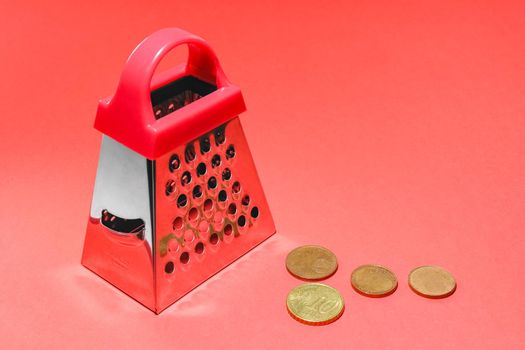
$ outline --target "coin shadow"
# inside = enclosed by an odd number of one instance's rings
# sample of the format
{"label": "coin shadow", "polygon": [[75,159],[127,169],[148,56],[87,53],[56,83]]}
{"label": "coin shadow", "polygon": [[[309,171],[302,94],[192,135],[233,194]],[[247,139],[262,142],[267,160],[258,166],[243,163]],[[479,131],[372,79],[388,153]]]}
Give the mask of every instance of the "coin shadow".
{"label": "coin shadow", "polygon": [[457,283],[451,291],[445,294],[441,295],[434,296],[425,294],[420,292],[410,285],[410,283],[408,283],[409,288],[416,294],[427,299],[444,299],[452,295],[456,292],[457,288]]}
{"label": "coin shadow", "polygon": [[389,296],[393,294],[398,288],[398,284],[396,284],[395,288],[394,288],[390,291],[384,294],[368,294],[363,292],[358,289],[352,284],[351,284],[354,291],[363,296],[376,299],[380,298],[384,298]]}
{"label": "coin shadow", "polygon": [[324,281],[335,275],[339,268],[338,265],[333,272],[330,275],[322,277],[323,278],[314,279],[310,279],[301,277],[297,275],[296,275],[286,267],[287,271],[291,274],[290,275],[301,281],[306,282],[319,282]]}
{"label": "coin shadow", "polygon": [[314,322],[309,322],[301,319],[295,316],[290,310],[291,309],[287,309],[289,315],[295,320],[303,324],[310,326],[325,326],[331,324],[339,319],[344,313],[346,308],[343,304],[343,307],[340,313],[335,317],[327,321],[318,323]]}

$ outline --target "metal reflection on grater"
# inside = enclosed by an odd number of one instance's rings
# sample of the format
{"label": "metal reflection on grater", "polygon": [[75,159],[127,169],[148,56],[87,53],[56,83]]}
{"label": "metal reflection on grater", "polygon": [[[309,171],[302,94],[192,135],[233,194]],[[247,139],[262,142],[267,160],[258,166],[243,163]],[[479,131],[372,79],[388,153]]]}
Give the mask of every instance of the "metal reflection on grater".
{"label": "metal reflection on grater", "polygon": [[[220,252],[220,244],[235,244],[235,239],[250,232],[250,228],[255,225],[260,215],[259,208],[248,191],[243,188],[240,177],[236,174],[235,169],[245,165],[233,162],[238,152],[234,143],[228,143],[227,147],[223,148],[228,136],[230,126],[228,123],[216,128],[210,133],[202,136],[181,148],[187,163],[174,171],[173,169],[178,165],[179,153],[173,153],[168,158],[167,170],[175,177],[180,176],[181,193],[176,202],[178,208],[174,209],[165,208],[171,213],[176,223],[170,226],[160,240],[160,258],[165,260],[164,264],[174,261],[174,271],[180,263],[185,270],[190,269],[195,260],[191,259],[193,254],[198,255],[200,259],[214,259],[206,256],[207,252],[206,246],[217,246]],[[169,252],[167,248],[170,243],[178,245],[176,260]],[[184,238],[185,232],[189,232],[194,240],[189,241]],[[184,207],[191,207],[188,213],[180,212]],[[199,145],[199,152],[195,152],[195,144]],[[223,164],[222,159],[229,160],[228,165]],[[211,134],[214,140],[213,144],[209,142]],[[193,168],[189,163],[197,164]],[[206,158],[209,153],[212,158]],[[186,195],[189,190],[190,198]]]}
{"label": "metal reflection on grater", "polygon": [[[170,220],[157,220],[156,226],[158,247],[158,257],[161,270],[170,283],[184,278],[184,273],[190,273],[201,264],[208,264],[215,260],[220,265],[219,253],[230,245],[234,245],[244,235],[249,235],[252,229],[257,223],[261,214],[257,199],[249,190],[249,186],[239,174],[242,168],[248,165],[238,159],[238,150],[235,144],[230,141],[226,144],[230,123],[227,123],[167,154],[161,161],[157,160],[158,165],[156,175],[157,181],[164,177],[163,195],[168,201],[164,202],[157,198],[157,217],[165,217]],[[109,228],[134,233],[138,239],[144,239],[144,223],[140,220],[120,219],[104,211],[102,222]],[[241,128],[237,119],[231,124],[232,128]]]}

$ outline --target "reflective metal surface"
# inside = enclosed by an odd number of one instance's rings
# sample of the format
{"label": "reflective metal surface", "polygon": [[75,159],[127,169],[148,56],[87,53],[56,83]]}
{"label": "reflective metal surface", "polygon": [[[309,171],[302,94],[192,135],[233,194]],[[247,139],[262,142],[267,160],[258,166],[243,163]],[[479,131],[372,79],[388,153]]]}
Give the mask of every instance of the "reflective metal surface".
{"label": "reflective metal surface", "polygon": [[104,135],[82,261],[84,265],[156,313],[160,312],[185,294],[275,233],[275,228],[239,119],[234,119],[187,144],[181,145],[153,162],[133,152]]}
{"label": "reflective metal surface", "polygon": [[182,145],[156,161],[156,200],[155,249],[157,296],[157,306],[160,311],[241,256],[274,233],[275,227],[238,117],[186,145]]}
{"label": "reflective metal surface", "polygon": [[[94,190],[90,217],[96,219],[100,219],[104,211],[108,211],[114,216],[125,220],[141,219],[144,223],[143,237],[151,247],[153,238],[152,223],[151,217],[149,184],[147,164],[148,160],[117,142],[107,136],[103,137]],[[111,230],[118,234],[118,230]]]}
{"label": "reflective metal surface", "polygon": [[82,259],[82,264],[152,310],[155,310],[155,302],[152,245],[153,237],[153,207],[152,188],[154,188],[152,177],[153,162],[132,151],[107,136],[103,135],[90,215],[87,228]]}

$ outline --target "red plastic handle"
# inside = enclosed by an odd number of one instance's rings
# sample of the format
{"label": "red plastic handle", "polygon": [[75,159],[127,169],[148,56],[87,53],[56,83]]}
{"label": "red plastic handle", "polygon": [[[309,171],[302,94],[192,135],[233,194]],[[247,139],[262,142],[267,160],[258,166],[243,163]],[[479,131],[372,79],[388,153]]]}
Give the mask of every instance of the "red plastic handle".
{"label": "red plastic handle", "polygon": [[[141,42],[131,54],[124,67],[115,95],[111,98],[100,102],[94,127],[119,142],[150,159],[154,159],[173,148],[179,143],[191,140],[246,110],[240,89],[229,82],[223,72],[215,54],[208,44],[202,38],[177,28],[168,28],[157,31]],[[186,75],[191,75],[218,86],[216,91],[174,112],[169,116],[156,120],[154,116],[151,101],[152,78],[156,87],[165,84]],[[185,67],[169,71],[153,79],[154,72],[160,62],[170,50],[185,43],[189,49],[188,60]]]}
{"label": "red plastic handle", "polygon": [[[214,84],[219,88],[228,84],[214,52],[202,38],[178,28],[165,28],[154,33],[142,41],[130,55],[123,69],[118,87],[112,103],[117,104],[121,102],[129,105],[129,101],[133,101],[133,108],[143,109],[152,109],[150,96],[152,79],[157,66],[167,53],[178,46],[186,44],[189,48],[188,59],[186,66],[186,74],[195,75]],[[141,122],[147,123],[155,120],[153,113],[149,116],[143,115],[148,119]]]}

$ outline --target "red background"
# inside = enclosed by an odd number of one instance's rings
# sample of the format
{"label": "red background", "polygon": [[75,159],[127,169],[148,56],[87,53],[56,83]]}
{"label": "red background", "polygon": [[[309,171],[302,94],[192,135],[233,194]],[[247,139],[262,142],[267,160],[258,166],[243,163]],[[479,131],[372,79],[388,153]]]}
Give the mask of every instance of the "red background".
{"label": "red background", "polygon": [[[525,340],[524,212],[525,208],[525,98],[524,3],[496,1],[287,1],[266,1],[4,2],[0,3],[0,149],[2,160],[0,183],[0,218],[4,232],[0,236],[0,341],[4,348],[79,349],[110,348],[254,348],[469,349],[521,349]],[[98,98],[112,94],[127,55],[144,36],[165,26],[179,26],[210,41],[230,79],[242,88],[249,110],[241,117],[278,230],[277,235],[157,316],[79,265],[98,156],[100,134],[92,128]],[[341,268],[325,282],[339,289],[346,300],[346,312],[336,323],[321,327],[304,326],[290,318],[284,305],[287,292],[298,283],[283,267],[288,250],[305,243],[324,244],[337,254]],[[421,264],[440,264],[455,274],[459,288],[452,297],[441,300],[427,300],[412,293],[406,285],[408,271]],[[385,299],[369,299],[356,294],[349,285],[350,272],[358,265],[373,262],[390,266],[401,281],[397,292]]]}

